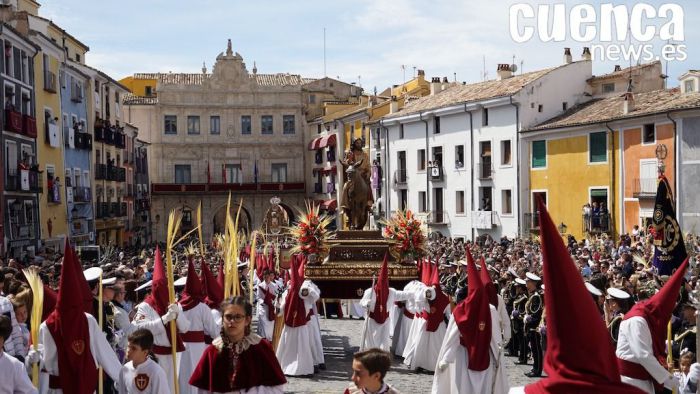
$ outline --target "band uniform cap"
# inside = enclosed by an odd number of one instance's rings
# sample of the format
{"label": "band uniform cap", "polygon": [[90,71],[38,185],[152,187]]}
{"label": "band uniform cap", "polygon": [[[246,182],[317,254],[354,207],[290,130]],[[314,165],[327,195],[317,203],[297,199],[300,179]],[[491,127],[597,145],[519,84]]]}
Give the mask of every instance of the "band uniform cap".
{"label": "band uniform cap", "polygon": [[589,282],[585,282],[584,284],[586,288],[592,295],[597,296],[601,296],[602,294],[601,290],[596,287]]}
{"label": "band uniform cap", "polygon": [[515,281],[518,284],[522,285],[526,285],[526,281],[520,278],[516,278]]}
{"label": "band uniform cap", "polygon": [[141,285],[136,288],[135,291],[140,291],[151,287],[152,281],[153,280],[150,280]]}
{"label": "band uniform cap", "polygon": [[187,277],[185,276],[181,277],[174,281],[174,286],[176,287],[180,287],[185,286],[185,285],[187,281]]}
{"label": "band uniform cap", "polygon": [[542,280],[541,279],[541,278],[533,273],[529,272],[525,274],[527,275],[526,276],[527,280],[538,281]]}
{"label": "band uniform cap", "polygon": [[101,268],[97,267],[92,267],[83,271],[83,273],[87,282],[95,281],[99,278],[102,273],[103,272]]}
{"label": "band uniform cap", "polygon": [[620,299],[622,300],[627,299],[631,297],[630,294],[623,290],[616,288],[609,288],[606,290],[608,297],[606,298],[611,298]]}

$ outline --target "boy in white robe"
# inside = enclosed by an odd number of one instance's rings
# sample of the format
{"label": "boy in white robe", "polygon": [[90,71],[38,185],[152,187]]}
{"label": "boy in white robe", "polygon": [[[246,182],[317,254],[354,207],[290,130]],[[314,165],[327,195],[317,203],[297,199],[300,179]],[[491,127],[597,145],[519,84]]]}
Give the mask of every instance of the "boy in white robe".
{"label": "boy in white robe", "polygon": [[153,336],[150,331],[143,329],[138,329],[131,334],[128,338],[127,357],[130,361],[125,364],[121,369],[117,383],[117,391],[121,394],[165,394],[169,393],[169,387],[166,375],[163,369],[149,357],[153,344]]}

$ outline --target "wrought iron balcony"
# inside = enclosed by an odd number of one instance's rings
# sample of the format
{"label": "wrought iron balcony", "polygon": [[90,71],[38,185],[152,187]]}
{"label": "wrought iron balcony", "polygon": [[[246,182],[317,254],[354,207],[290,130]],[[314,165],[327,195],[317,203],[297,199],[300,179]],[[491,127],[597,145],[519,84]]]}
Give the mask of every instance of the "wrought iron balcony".
{"label": "wrought iron balcony", "polygon": [[432,210],[434,211],[430,211],[430,213],[428,217],[428,224],[433,225],[445,225],[449,224],[449,219],[447,211],[440,211]]}
{"label": "wrought iron balcony", "polygon": [[481,210],[479,211],[472,211],[471,214],[472,223],[472,227],[478,229],[491,229],[497,225],[496,211],[485,211]]}
{"label": "wrought iron balcony", "polygon": [[87,203],[91,202],[92,198],[92,192],[90,187],[73,187],[73,201],[76,203]]}
{"label": "wrought iron balcony", "polygon": [[400,170],[395,170],[394,175],[394,183],[398,185],[403,185],[407,184],[408,178],[407,170],[405,169],[398,169]]}
{"label": "wrought iron balcony", "polygon": [[652,178],[638,178],[634,179],[633,197],[638,198],[655,198],[657,190],[658,184],[658,178],[654,177]]}
{"label": "wrought iron balcony", "polygon": [[483,162],[478,164],[478,173],[479,179],[484,180],[488,180],[493,178],[493,168],[492,164],[489,160],[488,162]]}
{"label": "wrought iron balcony", "polygon": [[612,229],[612,219],[610,213],[592,213],[589,215],[582,215],[583,231],[585,233],[594,234],[611,233]]}

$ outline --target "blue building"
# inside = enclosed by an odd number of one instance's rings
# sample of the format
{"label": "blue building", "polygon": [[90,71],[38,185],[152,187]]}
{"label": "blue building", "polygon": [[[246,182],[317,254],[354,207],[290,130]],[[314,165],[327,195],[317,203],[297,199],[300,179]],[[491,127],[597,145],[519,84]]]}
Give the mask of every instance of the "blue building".
{"label": "blue building", "polygon": [[85,245],[94,243],[94,213],[92,203],[92,191],[91,186],[93,138],[88,125],[88,95],[90,78],[78,69],[78,67],[69,60],[62,64],[60,71],[62,120],[65,149],[64,158],[67,211],[69,224],[69,233],[72,245]]}

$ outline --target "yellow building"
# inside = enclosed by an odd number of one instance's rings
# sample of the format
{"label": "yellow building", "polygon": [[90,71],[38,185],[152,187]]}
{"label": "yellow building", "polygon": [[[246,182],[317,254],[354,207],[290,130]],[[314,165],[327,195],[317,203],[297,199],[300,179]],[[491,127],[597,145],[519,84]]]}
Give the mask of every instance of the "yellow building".
{"label": "yellow building", "polygon": [[43,189],[44,193],[40,195],[39,202],[41,237],[45,245],[59,251],[68,232],[66,202],[63,187],[65,185],[64,152],[62,141],[60,137],[61,123],[61,104],[58,86],[59,65],[63,54],[62,48],[49,39],[44,34],[30,33],[30,39],[40,46],[40,51],[34,59],[34,72],[36,103],[36,114],[37,128],[40,132],[37,147],[38,159],[45,172],[45,184]]}
{"label": "yellow building", "polygon": [[126,77],[118,81],[122,85],[128,89],[134,96],[143,97],[156,97],[156,88],[158,79],[160,74],[141,73],[137,73],[133,75]]}
{"label": "yellow building", "polygon": [[[523,140],[529,155],[529,193],[528,197],[529,205],[525,207],[525,228],[536,232],[540,226],[535,207],[539,196],[544,200],[550,213],[560,227],[560,232],[573,235],[578,240],[588,235],[604,233],[614,236],[618,234],[619,226],[616,209],[620,183],[617,175],[619,164],[619,139],[617,131],[611,132],[604,127],[593,127],[578,131],[538,131],[526,132]],[[601,211],[595,218],[584,215],[584,207],[587,203]]]}

